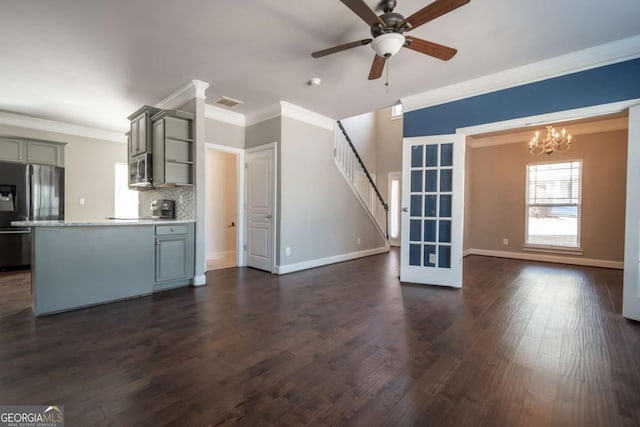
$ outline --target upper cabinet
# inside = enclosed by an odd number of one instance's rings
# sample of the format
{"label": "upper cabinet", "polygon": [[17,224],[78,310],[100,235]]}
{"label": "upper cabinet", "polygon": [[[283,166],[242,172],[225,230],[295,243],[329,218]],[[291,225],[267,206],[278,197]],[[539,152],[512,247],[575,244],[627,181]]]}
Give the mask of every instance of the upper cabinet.
{"label": "upper cabinet", "polygon": [[153,116],[153,186],[170,186],[189,185],[193,184],[193,167],[194,163],[193,136],[193,127],[194,115],[186,112],[175,110],[164,110]]}
{"label": "upper cabinet", "polygon": [[23,140],[7,138],[0,138],[0,160],[6,161],[10,161],[26,163],[26,157],[24,151],[24,142]]}
{"label": "upper cabinet", "polygon": [[162,110],[148,106],[144,106],[128,117],[130,121],[129,146],[129,156],[131,157],[152,151],[152,124],[151,117]]}
{"label": "upper cabinet", "polygon": [[35,141],[27,141],[27,152],[28,162],[31,163],[59,166],[64,167],[64,146],[61,144],[56,144],[47,142]]}
{"label": "upper cabinet", "polygon": [[0,160],[17,162],[50,165],[64,167],[64,143],[23,139],[17,138],[0,138]]}

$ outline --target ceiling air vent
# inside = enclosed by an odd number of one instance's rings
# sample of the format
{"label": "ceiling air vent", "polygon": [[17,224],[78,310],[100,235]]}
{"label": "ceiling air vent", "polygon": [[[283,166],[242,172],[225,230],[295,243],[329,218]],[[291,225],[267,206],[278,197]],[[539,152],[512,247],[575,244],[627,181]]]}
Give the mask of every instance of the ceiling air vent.
{"label": "ceiling air vent", "polygon": [[222,96],[214,102],[214,104],[228,108],[233,108],[243,103],[244,102],[229,97],[223,96]]}

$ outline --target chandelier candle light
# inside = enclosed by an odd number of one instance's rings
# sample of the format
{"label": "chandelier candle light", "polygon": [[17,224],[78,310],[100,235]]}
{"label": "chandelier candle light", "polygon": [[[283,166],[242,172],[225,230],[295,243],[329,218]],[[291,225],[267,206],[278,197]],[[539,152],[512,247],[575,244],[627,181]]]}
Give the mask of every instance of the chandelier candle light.
{"label": "chandelier candle light", "polygon": [[540,138],[540,134],[537,130],[535,135],[529,143],[529,150],[532,155],[538,155],[543,153],[550,155],[554,152],[564,152],[568,150],[572,142],[572,136],[566,133],[566,130],[563,128],[560,134],[551,126],[547,126],[547,134],[545,138]]}

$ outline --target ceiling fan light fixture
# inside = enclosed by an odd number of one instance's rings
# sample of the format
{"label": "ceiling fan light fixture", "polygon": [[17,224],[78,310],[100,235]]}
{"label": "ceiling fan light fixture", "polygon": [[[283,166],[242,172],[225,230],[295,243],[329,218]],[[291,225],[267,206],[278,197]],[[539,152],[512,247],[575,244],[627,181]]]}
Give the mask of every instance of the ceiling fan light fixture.
{"label": "ceiling fan light fixture", "polygon": [[384,58],[388,58],[396,54],[402,47],[405,43],[405,38],[402,34],[390,32],[382,34],[377,37],[372,41],[371,45],[376,54]]}

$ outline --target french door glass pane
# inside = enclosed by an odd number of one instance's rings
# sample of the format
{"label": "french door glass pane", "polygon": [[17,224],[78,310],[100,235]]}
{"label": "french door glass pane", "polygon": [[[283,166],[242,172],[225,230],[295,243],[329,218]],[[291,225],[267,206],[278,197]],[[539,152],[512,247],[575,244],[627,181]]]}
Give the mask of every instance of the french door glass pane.
{"label": "french door glass pane", "polygon": [[412,147],[411,158],[411,167],[423,167],[423,146],[414,146]]}
{"label": "french door glass pane", "polygon": [[422,192],[422,180],[423,172],[420,170],[413,170],[411,173],[411,192]]}
{"label": "french door glass pane", "polygon": [[451,268],[452,216],[453,160],[453,144],[427,144],[412,147],[411,156],[410,210],[409,235],[409,264],[413,266],[420,266],[436,268]]}

